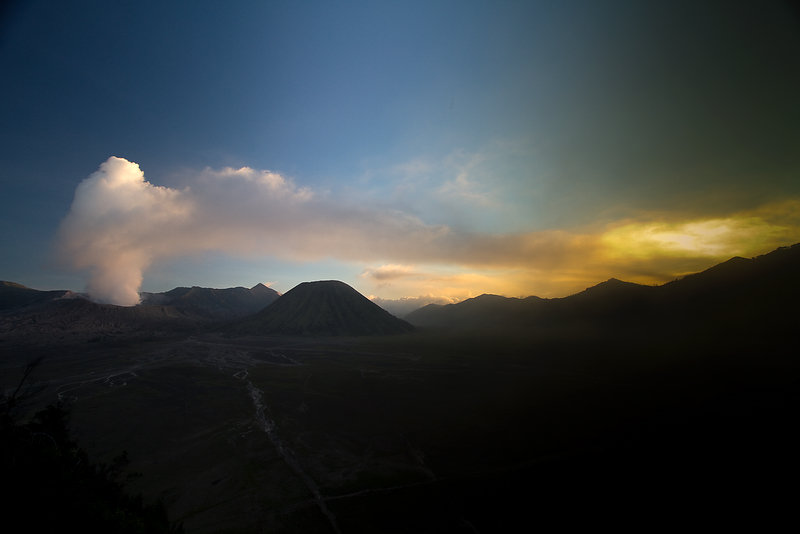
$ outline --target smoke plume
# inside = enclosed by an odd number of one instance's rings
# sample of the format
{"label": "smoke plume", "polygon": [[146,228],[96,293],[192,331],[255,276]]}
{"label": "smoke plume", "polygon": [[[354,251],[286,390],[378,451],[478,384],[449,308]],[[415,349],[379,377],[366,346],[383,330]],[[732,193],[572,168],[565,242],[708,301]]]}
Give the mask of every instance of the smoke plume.
{"label": "smoke plume", "polygon": [[75,267],[90,270],[91,275],[87,290],[92,298],[98,301],[122,305],[133,305],[139,302],[139,289],[144,271],[156,257],[164,254],[171,230],[183,227],[191,220],[195,205],[183,192],[153,185],[146,181],[138,165],[121,158],[111,157],[77,187],[70,211],[62,223],[59,240],[61,251]]}

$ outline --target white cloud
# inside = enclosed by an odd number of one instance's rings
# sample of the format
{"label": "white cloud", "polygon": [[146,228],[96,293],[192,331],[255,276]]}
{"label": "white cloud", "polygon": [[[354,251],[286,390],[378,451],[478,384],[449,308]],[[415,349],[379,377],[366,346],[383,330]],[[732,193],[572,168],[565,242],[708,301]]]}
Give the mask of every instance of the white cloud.
{"label": "white cloud", "polygon": [[455,200],[484,207],[498,207],[498,201],[486,182],[490,182],[490,177],[483,167],[486,162],[486,156],[481,153],[468,154],[462,151],[457,151],[446,158],[445,167],[453,177],[442,184],[436,192],[446,200]]}

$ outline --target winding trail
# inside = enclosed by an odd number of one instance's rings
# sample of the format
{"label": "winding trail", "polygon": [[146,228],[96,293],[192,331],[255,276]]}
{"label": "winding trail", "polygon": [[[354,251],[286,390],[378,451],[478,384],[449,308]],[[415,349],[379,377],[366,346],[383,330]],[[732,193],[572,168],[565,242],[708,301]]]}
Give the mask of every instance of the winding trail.
{"label": "winding trail", "polygon": [[246,374],[242,375],[240,371],[233,376],[246,381],[247,389],[255,407],[256,421],[261,430],[265,432],[278,453],[284,461],[301,480],[314,497],[314,501],[319,509],[328,520],[331,527],[336,534],[342,534],[335,517],[326,504],[326,498],[321,494],[318,484],[303,469],[292,450],[281,440],[277,433],[275,422],[267,414],[267,408],[263,399],[263,391],[253,385],[251,381],[246,379]]}

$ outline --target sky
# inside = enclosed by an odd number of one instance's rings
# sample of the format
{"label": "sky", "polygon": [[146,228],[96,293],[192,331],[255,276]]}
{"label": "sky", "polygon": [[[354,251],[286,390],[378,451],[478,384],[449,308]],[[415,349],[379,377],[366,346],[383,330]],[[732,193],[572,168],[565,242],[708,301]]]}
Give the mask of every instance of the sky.
{"label": "sky", "polygon": [[562,297],[613,277],[640,283],[660,284],[736,256],[752,257],[800,241],[800,12],[788,2],[458,1],[411,2],[146,2],[13,2],[0,9],[0,278],[40,289],[83,289],[102,302],[133,305],[139,291],[165,291],[177,286],[250,287],[261,281],[284,293],[302,281],[338,278],[380,302],[407,305],[456,301],[481,294]]}

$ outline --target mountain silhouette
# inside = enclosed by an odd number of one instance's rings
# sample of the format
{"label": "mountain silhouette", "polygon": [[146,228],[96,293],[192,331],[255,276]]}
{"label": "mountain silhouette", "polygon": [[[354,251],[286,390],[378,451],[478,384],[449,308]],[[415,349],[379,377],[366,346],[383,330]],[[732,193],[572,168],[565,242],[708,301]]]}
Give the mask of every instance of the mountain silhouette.
{"label": "mountain silhouette", "polygon": [[413,327],[406,322],[395,317],[343,282],[328,280],[302,283],[290,290],[262,311],[234,326],[230,331],[241,334],[300,335],[323,336],[353,336],[398,334],[411,331]]}
{"label": "mountain silhouette", "polygon": [[93,302],[84,295],[68,291],[39,291],[11,282],[1,282],[0,287],[0,334],[8,337],[37,339],[44,343],[69,339],[101,339],[108,336],[131,335],[156,335],[183,332],[198,328],[206,328],[213,323],[232,320],[250,315],[263,308],[278,298],[278,293],[260,284],[250,289],[241,287],[222,289],[180,287],[163,293],[142,293],[142,304],[127,307]]}
{"label": "mountain silhouette", "polygon": [[800,296],[800,243],[750,259],[736,257],[708,269],[659,286],[649,286],[626,282],[613,278],[568,297],[547,299],[532,297],[521,299],[485,295],[455,304],[426,306],[407,315],[406,320],[415,326],[459,330],[480,328],[485,329],[541,328],[583,323],[601,327],[612,326],[632,329],[647,325],[666,327],[728,329],[746,328],[751,331],[776,332],[791,328],[792,309]]}
{"label": "mountain silhouette", "polygon": [[[157,315],[178,316],[199,319],[226,320],[247,316],[259,311],[276,300],[280,296],[278,292],[259,283],[252,288],[237,287],[224,289],[197,287],[178,287],[164,293],[141,293],[142,301],[139,305],[127,308],[138,310],[127,314],[133,316],[153,316]],[[90,302],[89,298],[85,295],[63,290],[41,291],[14,282],[0,281],[0,312],[10,313],[49,305],[55,300],[74,300]],[[149,308],[170,308],[161,312]],[[77,304],[75,307],[92,308],[84,304]],[[108,305],[115,309],[120,306]]]}
{"label": "mountain silhouette", "polygon": [[202,318],[221,320],[235,319],[256,313],[278,299],[280,293],[259,283],[252,288],[237,287],[224,289],[218,289],[199,287],[179,287],[163,293],[144,293],[141,306],[154,305],[173,307],[182,314]]}
{"label": "mountain silhouette", "polygon": [[7,310],[11,310],[42,303],[64,296],[68,292],[64,290],[46,291],[35,290],[14,282],[4,281],[0,281],[0,311]]}
{"label": "mountain silhouette", "polygon": [[124,307],[95,303],[71,291],[38,291],[13,282],[0,282],[0,331],[19,336],[87,335],[106,332],[182,330],[235,320],[227,329],[231,334],[300,335],[374,335],[403,333],[417,327],[490,333],[495,332],[510,334],[555,331],[585,333],[585,328],[624,335],[630,332],[644,337],[678,329],[688,338],[714,335],[724,330],[732,336],[784,336],[795,328],[794,310],[800,297],[800,243],[749,259],[736,257],[705,270],[659,286],[640,285],[613,278],[564,298],[511,298],[486,294],[455,304],[425,306],[407,315],[405,322],[393,316],[341,281],[304,282],[282,296],[260,283],[252,288],[215,289],[198,287],[179,287],[163,293],[143,293],[141,305]]}
{"label": "mountain silhouette", "polygon": [[412,312],[406,316],[406,320],[416,326],[440,328],[471,329],[484,329],[490,327],[508,327],[522,323],[528,318],[537,314],[543,307],[545,300],[538,297],[512,298],[489,294],[484,294],[477,297],[471,298],[455,304],[442,305],[438,304],[430,304]]}

